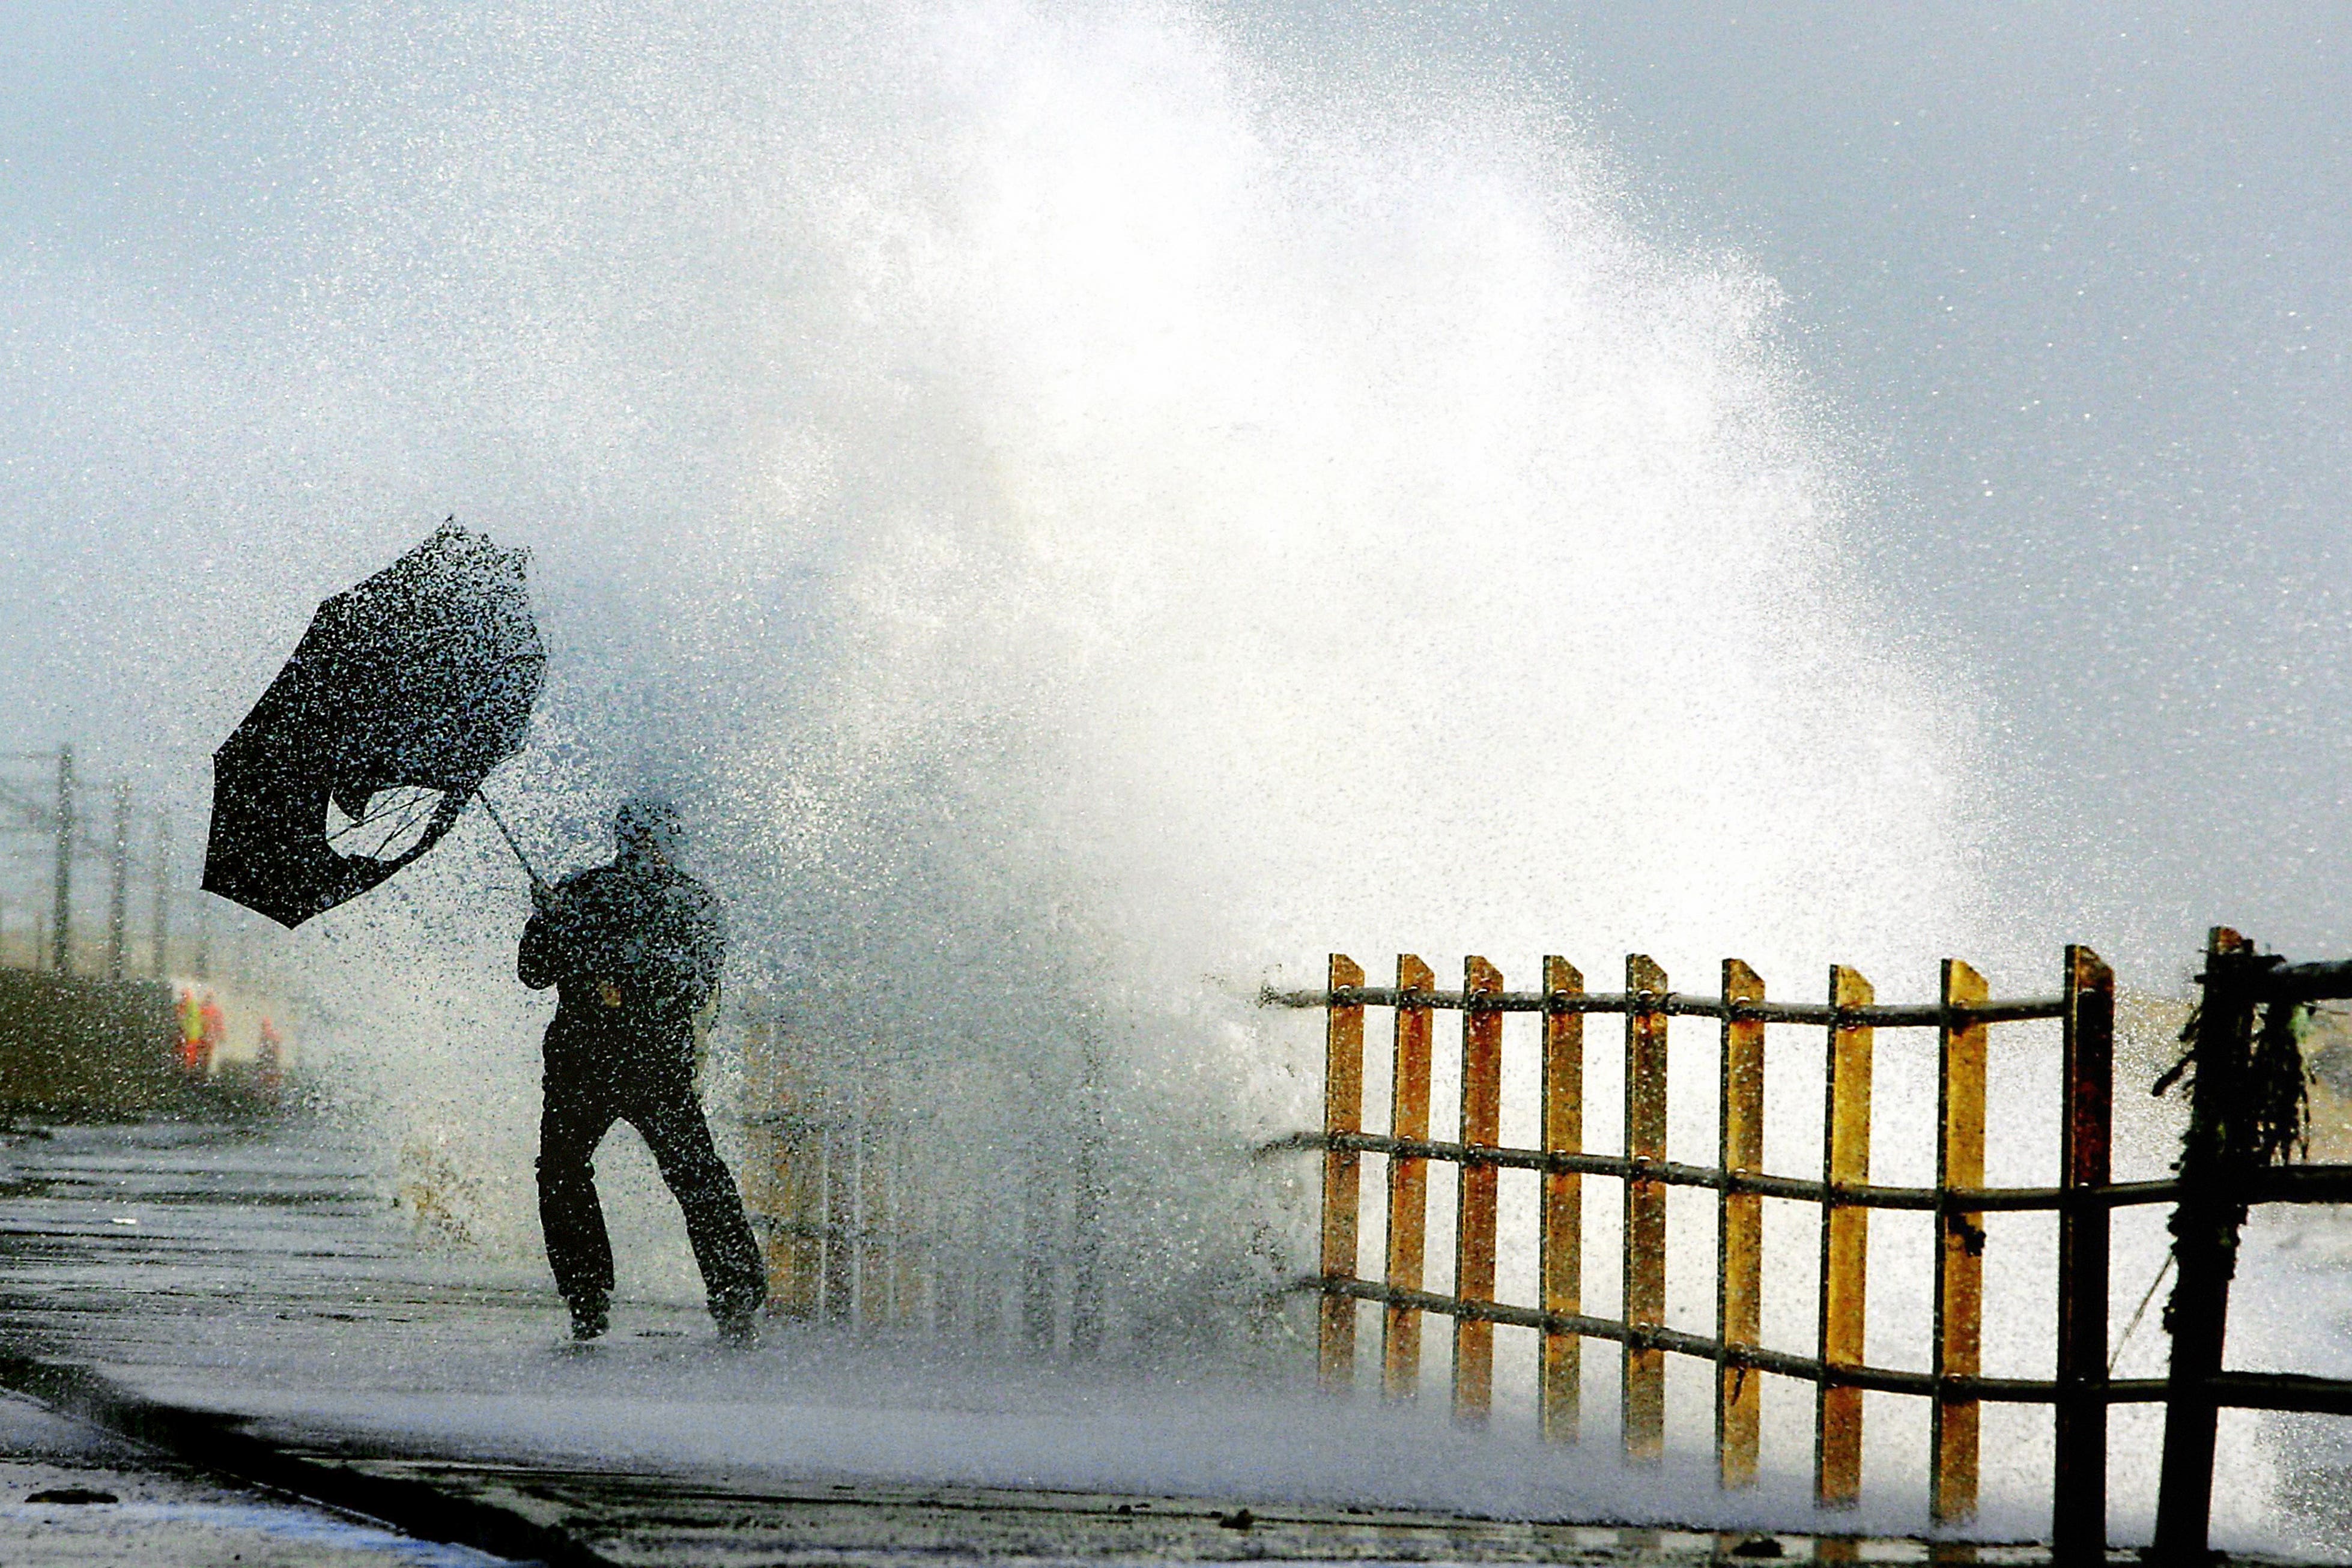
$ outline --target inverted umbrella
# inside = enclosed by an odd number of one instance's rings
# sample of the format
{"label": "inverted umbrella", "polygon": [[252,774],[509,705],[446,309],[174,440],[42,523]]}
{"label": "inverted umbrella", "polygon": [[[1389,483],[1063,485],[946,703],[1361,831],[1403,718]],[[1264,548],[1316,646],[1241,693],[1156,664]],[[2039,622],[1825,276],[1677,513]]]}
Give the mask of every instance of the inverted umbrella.
{"label": "inverted umbrella", "polygon": [[[484,537],[447,524],[389,568],[323,602],[288,663],[215,756],[214,803],[203,886],[291,927],[374,886],[430,849],[451,826],[489,770],[520,749],[546,664],[523,582],[528,552],[500,549]],[[421,833],[396,853],[347,853],[337,842],[391,847],[423,824]]]}

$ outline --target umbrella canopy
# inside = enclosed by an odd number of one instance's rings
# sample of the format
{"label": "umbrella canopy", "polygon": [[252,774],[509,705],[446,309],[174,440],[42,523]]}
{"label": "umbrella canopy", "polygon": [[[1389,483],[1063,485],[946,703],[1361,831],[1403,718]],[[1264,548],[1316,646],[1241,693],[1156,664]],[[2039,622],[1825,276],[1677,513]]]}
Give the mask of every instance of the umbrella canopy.
{"label": "umbrella canopy", "polygon": [[[486,538],[449,524],[383,571],[322,603],[289,662],[215,756],[212,822],[203,886],[291,927],[373,887],[427,850],[447,831],[487,773],[520,748],[543,676],[545,653],[530,614],[524,580],[527,551],[499,549]],[[398,838],[423,821],[424,832],[396,855],[345,854],[335,844],[354,827],[374,826],[373,837]],[[340,834],[330,830],[330,805],[350,822]]]}

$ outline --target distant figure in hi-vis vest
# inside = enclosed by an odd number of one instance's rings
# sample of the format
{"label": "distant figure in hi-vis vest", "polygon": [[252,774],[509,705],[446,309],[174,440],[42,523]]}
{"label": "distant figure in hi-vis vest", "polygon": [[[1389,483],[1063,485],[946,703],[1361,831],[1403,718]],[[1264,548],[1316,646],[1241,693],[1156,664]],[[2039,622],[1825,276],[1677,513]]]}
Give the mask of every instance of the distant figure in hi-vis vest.
{"label": "distant figure in hi-vis vest", "polygon": [[177,1010],[180,1040],[179,1063],[182,1071],[193,1076],[199,1074],[203,1059],[203,1043],[205,1026],[202,1001],[196,988],[190,987],[180,990]]}

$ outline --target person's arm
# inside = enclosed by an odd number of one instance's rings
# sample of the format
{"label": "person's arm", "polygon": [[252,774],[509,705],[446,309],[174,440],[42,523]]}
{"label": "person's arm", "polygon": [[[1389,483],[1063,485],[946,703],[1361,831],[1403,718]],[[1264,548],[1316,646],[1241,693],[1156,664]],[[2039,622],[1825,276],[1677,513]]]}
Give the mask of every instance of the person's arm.
{"label": "person's arm", "polygon": [[545,989],[560,980],[565,937],[559,902],[565,896],[562,888],[533,888],[534,913],[526,925],[519,946],[517,968],[520,981],[533,990]]}
{"label": "person's arm", "polygon": [[698,896],[691,920],[688,951],[688,1013],[699,1014],[718,996],[726,950],[725,925],[716,899],[707,889],[698,888]]}

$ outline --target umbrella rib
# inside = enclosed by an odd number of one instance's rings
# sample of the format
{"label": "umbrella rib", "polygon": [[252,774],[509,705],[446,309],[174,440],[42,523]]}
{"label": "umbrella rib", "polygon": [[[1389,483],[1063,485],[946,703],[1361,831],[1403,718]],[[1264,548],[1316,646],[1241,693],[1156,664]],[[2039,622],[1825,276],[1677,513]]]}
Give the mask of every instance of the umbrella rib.
{"label": "umbrella rib", "polygon": [[327,835],[331,842],[340,841],[362,830],[379,824],[394,810],[406,810],[405,805],[383,811],[373,812],[352,820],[341,828],[331,832]]}
{"label": "umbrella rib", "polygon": [[373,812],[356,820],[328,836],[331,844],[362,829],[380,825],[392,819],[392,824],[376,842],[371,855],[380,857],[385,848],[416,822],[422,815],[439,803],[438,792],[429,792],[384,811]]}
{"label": "umbrella rib", "polygon": [[401,837],[415,821],[419,813],[417,806],[414,802],[384,829],[371,852],[373,857],[382,858],[393,843]]}
{"label": "umbrella rib", "polygon": [[439,805],[443,797],[439,791],[428,791],[418,796],[402,814],[400,821],[383,836],[375,852],[380,857],[395,841],[416,825],[419,820]]}
{"label": "umbrella rib", "polygon": [[399,831],[399,823],[394,811],[369,817],[357,825],[370,830],[365,835],[359,836],[351,852],[380,856],[383,848]]}

